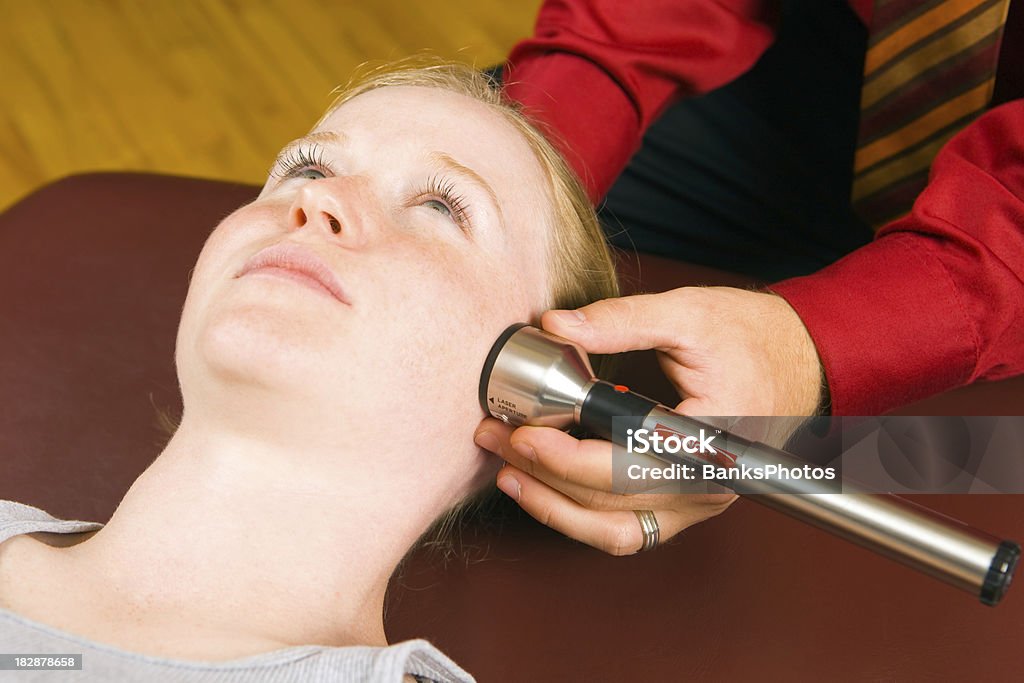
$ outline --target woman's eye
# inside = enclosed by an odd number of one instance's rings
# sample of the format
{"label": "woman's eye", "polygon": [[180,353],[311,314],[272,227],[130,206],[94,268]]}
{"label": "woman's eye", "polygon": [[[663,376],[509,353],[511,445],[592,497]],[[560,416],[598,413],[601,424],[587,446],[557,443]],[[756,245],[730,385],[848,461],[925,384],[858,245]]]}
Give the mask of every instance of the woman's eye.
{"label": "woman's eye", "polygon": [[427,200],[424,204],[424,206],[428,207],[447,217],[452,217],[452,212],[447,205],[440,201],[436,200]]}
{"label": "woman's eye", "polygon": [[443,177],[431,176],[421,190],[412,195],[410,202],[415,205],[425,207],[441,215],[465,233],[470,234],[470,223],[465,200],[457,191],[453,183]]}
{"label": "woman's eye", "polygon": [[323,150],[319,145],[314,144],[309,147],[287,148],[280,154],[269,174],[283,181],[295,179],[320,180],[334,175],[334,171]]}
{"label": "woman's eye", "polygon": [[322,179],[327,177],[323,172],[315,168],[304,168],[296,171],[290,174],[290,177],[314,180]]}

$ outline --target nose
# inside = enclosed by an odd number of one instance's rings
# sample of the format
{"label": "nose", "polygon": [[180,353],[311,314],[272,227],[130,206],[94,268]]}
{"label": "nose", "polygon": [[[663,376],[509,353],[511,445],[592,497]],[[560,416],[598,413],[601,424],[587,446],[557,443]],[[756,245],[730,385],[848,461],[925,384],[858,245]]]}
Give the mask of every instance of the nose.
{"label": "nose", "polygon": [[357,247],[362,245],[366,237],[362,219],[363,212],[355,209],[365,204],[369,198],[364,196],[367,192],[355,178],[334,177],[315,180],[305,183],[298,191],[289,210],[288,223],[291,230],[309,230],[321,232],[332,241],[342,246]]}

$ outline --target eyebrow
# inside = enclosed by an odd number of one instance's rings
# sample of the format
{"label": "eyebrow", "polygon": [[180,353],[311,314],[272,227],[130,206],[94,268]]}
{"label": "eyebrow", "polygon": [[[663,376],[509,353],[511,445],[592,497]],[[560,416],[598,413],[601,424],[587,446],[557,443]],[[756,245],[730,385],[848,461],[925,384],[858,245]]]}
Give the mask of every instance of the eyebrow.
{"label": "eyebrow", "polygon": [[499,224],[504,228],[504,218],[500,204],[494,191],[488,183],[476,172],[470,168],[463,165],[447,154],[442,152],[435,152],[430,155],[430,159],[438,163],[450,171],[461,176],[471,183],[475,185],[487,195],[496,211],[499,220]]}
{"label": "eyebrow", "polygon": [[320,131],[311,133],[287,143],[281,150],[275,159],[275,165],[291,151],[304,145],[315,144],[320,144],[343,145],[346,139],[343,133],[335,131]]}

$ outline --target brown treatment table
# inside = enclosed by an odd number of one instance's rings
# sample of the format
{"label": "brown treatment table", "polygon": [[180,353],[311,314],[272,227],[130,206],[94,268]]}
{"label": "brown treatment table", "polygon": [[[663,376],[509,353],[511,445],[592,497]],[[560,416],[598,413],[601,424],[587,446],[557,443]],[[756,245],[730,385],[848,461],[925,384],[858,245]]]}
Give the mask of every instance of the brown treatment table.
{"label": "brown treatment table", "polygon": [[[483,681],[646,681],[763,679],[772,680],[1019,680],[1024,662],[1024,594],[1024,585],[1011,590],[1000,606],[988,609],[970,596],[780,514],[741,500],[723,515],[692,528],[655,552],[617,559],[571,541],[519,514],[507,518],[501,530],[473,523],[461,532],[462,557],[444,565],[424,551],[416,554],[392,586],[386,621],[390,641],[425,636]],[[165,437],[157,426],[156,409],[180,410],[172,348],[189,272],[207,234],[223,216],[255,196],[255,187],[202,180],[139,174],[90,174],[67,178],[37,191],[0,216],[0,496],[40,507],[59,517],[106,522],[130,484],[158,453]],[[919,496],[917,501],[1003,537],[1024,541],[1024,495]],[[1024,376],[1007,381],[963,388],[903,409],[904,414],[1024,415]],[[626,291],[657,291],[689,284],[749,285],[748,278],[643,255],[621,259]],[[669,402],[671,395],[648,354],[632,354],[618,371],[634,389]]]}

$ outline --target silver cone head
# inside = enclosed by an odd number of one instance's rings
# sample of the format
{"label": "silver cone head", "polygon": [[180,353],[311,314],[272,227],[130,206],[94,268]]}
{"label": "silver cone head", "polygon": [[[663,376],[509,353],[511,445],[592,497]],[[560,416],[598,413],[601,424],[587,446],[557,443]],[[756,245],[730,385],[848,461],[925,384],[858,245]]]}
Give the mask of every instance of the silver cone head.
{"label": "silver cone head", "polygon": [[594,376],[585,351],[572,342],[527,325],[520,324],[508,328],[499,338],[490,352],[481,377],[480,399],[484,412],[515,426],[527,424],[567,429],[577,422],[580,407]]}

